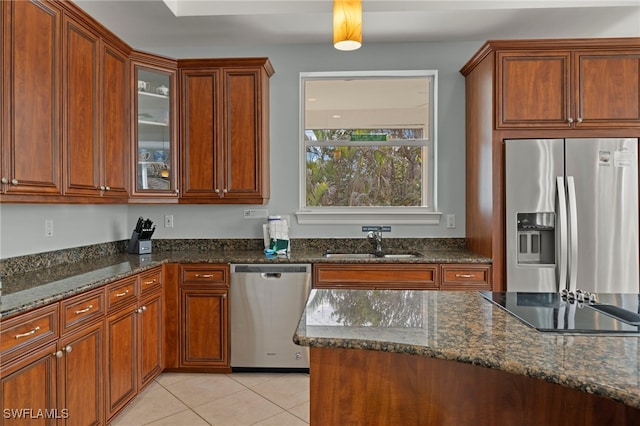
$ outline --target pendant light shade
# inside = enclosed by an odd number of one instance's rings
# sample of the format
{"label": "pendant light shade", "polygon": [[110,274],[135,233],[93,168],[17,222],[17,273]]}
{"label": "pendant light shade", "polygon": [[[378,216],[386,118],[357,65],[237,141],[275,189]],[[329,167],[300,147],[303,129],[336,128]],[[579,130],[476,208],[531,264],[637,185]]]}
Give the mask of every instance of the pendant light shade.
{"label": "pendant light shade", "polygon": [[334,0],[333,19],[333,35],[334,47],[339,50],[349,51],[359,49],[362,43],[362,5],[361,0]]}

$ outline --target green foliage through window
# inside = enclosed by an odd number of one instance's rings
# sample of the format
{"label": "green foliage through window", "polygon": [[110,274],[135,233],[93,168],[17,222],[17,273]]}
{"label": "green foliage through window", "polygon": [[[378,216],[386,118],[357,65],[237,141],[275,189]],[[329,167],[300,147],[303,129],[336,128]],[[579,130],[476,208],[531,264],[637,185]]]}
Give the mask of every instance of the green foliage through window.
{"label": "green foliage through window", "polygon": [[[422,129],[388,129],[364,130],[322,129],[324,130],[306,130],[306,196],[307,206],[364,206],[368,207],[395,206],[422,206],[423,165],[427,148],[423,146],[411,146],[398,144],[361,141],[369,135],[373,135],[372,139],[378,140],[382,139],[403,141],[422,139]],[[351,142],[352,135],[359,135],[357,142]]]}

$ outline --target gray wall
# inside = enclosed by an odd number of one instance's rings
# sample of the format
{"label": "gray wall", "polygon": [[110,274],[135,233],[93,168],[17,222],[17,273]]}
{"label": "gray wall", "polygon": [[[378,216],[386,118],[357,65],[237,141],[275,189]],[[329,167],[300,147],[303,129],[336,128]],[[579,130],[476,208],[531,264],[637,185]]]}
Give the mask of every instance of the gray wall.
{"label": "gray wall", "polygon": [[[263,219],[243,219],[243,209],[252,208],[268,209],[269,214],[288,214],[292,216],[291,238],[363,237],[359,225],[299,225],[292,219],[299,206],[298,194],[299,152],[298,132],[299,108],[299,73],[305,71],[438,69],[438,210],[446,214],[456,214],[456,229],[446,229],[443,219],[440,225],[393,225],[389,237],[464,237],[465,172],[464,79],[458,71],[483,43],[479,42],[389,44],[364,44],[361,49],[353,52],[341,52],[334,49],[329,41],[324,45],[292,45],[240,48],[207,46],[205,40],[202,46],[134,46],[139,49],[177,58],[265,56],[269,57],[276,71],[271,80],[271,200],[266,206],[166,205],[106,206],[92,205],[19,205],[5,204],[0,207],[0,259],[28,254],[124,239],[128,238],[138,216],[149,217],[159,225],[153,238],[261,238]],[[45,238],[45,219],[54,220],[54,236]],[[174,214],[174,228],[166,229],[162,226],[165,214]]]}

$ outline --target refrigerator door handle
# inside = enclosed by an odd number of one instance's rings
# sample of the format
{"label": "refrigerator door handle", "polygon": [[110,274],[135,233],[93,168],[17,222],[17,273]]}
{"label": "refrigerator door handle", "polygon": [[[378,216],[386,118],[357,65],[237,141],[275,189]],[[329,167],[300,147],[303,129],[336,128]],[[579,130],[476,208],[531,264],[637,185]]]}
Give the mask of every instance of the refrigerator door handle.
{"label": "refrigerator door handle", "polygon": [[578,228],[577,209],[575,183],[573,176],[567,176],[568,199],[569,229],[569,271],[568,269],[569,287],[569,291],[576,291],[577,275],[578,271],[577,267],[578,255]]}
{"label": "refrigerator door handle", "polygon": [[558,288],[555,290],[560,291],[567,287],[568,261],[568,241],[567,228],[568,224],[567,219],[567,205],[565,191],[564,177],[556,177],[557,205],[558,219],[556,227],[558,229],[559,239],[559,256],[557,268],[557,282]]}

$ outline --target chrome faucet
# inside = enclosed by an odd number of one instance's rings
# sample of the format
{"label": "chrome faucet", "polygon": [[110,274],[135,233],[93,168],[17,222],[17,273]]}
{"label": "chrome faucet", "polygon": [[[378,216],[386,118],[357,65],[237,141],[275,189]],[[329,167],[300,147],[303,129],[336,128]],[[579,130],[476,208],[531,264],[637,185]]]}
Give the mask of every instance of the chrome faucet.
{"label": "chrome faucet", "polygon": [[367,235],[368,239],[376,244],[375,254],[378,256],[382,256],[383,251],[382,248],[382,227],[380,227],[375,231],[369,231]]}

